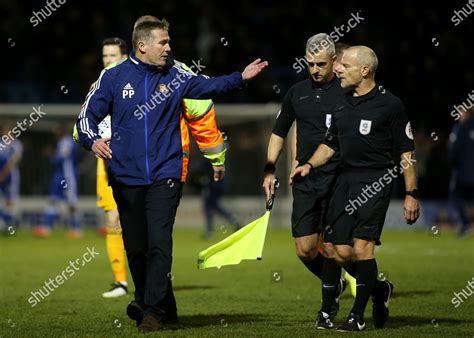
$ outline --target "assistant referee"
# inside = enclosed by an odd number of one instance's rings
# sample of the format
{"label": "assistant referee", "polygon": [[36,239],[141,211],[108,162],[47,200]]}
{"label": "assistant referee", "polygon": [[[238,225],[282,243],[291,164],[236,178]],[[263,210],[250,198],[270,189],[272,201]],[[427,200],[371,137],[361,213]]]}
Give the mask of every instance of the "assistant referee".
{"label": "assistant referee", "polygon": [[[375,327],[383,327],[388,317],[388,303],[392,290],[392,283],[385,283],[386,289],[374,290],[377,279],[377,266],[374,254],[375,245],[380,243],[380,238],[389,202],[392,183],[397,174],[402,172],[405,180],[406,196],[404,203],[404,217],[409,224],[415,222],[419,215],[419,209],[413,137],[410,124],[403,104],[400,99],[376,84],[374,78],[378,63],[376,54],[369,47],[357,46],[346,50],[340,64],[335,68],[341,79],[342,87],[351,89],[347,94],[345,103],[335,110],[332,123],[324,142],[307,162],[293,171],[290,176],[290,184],[297,184],[298,180],[312,173],[312,169],[324,166],[339,150],[343,170],[337,181],[329,207],[328,220],[332,226],[327,235],[327,240],[334,244],[334,257],[342,266],[356,272],[357,292],[353,307],[345,322],[337,329],[343,331],[360,331],[366,328],[363,315],[369,298],[373,291],[373,318]],[[405,161],[402,169],[396,164],[398,160],[394,153]]]}

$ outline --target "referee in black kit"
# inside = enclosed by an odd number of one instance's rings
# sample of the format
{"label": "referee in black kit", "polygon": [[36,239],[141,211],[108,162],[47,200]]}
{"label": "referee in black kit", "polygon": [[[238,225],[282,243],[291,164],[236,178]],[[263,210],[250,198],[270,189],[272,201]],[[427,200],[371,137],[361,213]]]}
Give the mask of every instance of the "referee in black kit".
{"label": "referee in black kit", "polygon": [[[351,89],[346,96],[346,101],[334,111],[332,123],[324,142],[307,162],[293,170],[290,176],[290,184],[298,184],[298,180],[312,173],[313,169],[324,165],[339,151],[343,170],[337,181],[330,204],[328,214],[328,222],[332,227],[327,233],[327,240],[334,245],[333,255],[337,262],[346,268],[348,272],[356,275],[357,285],[357,293],[352,310],[346,320],[337,330],[344,331],[361,331],[365,329],[364,310],[373,292],[373,313],[374,326],[378,328],[383,327],[388,318],[388,302],[394,286],[390,283],[377,283],[377,266],[374,255],[375,245],[380,245],[380,238],[386,214],[389,204],[392,181],[403,172],[405,182],[406,194],[404,205],[404,218],[410,224],[416,221],[419,215],[419,209],[413,137],[410,124],[403,103],[395,96],[376,84],[374,78],[378,63],[376,54],[369,47],[357,46],[346,50],[340,64],[335,68],[341,79],[342,87]],[[401,155],[400,167],[395,155]]]}
{"label": "referee in black kit", "polygon": [[[305,57],[308,63],[309,78],[299,82],[290,88],[284,99],[269,142],[267,154],[267,162],[264,170],[265,174],[263,184],[267,199],[274,193],[275,177],[275,166],[283,147],[285,139],[294,121],[297,123],[297,146],[296,159],[301,164],[307,162],[317,148],[324,140],[325,135],[331,123],[332,113],[344,101],[344,91],[341,87],[339,79],[335,76],[333,66],[336,59],[334,42],[326,33],[321,33],[308,38]],[[326,259],[319,251],[320,234],[324,232],[326,211],[329,203],[331,191],[335,183],[339,169],[339,156],[334,156],[330,161],[320,168],[312,172],[304,179],[298,181],[293,187],[292,233],[294,238],[298,257],[313,274],[322,280],[323,305],[316,318],[316,327],[320,329],[333,327],[331,320],[337,314],[339,297],[345,287],[345,281],[340,279],[341,269],[334,259]],[[328,287],[329,283],[325,279],[327,271],[336,270],[330,275],[339,275],[337,281]]]}

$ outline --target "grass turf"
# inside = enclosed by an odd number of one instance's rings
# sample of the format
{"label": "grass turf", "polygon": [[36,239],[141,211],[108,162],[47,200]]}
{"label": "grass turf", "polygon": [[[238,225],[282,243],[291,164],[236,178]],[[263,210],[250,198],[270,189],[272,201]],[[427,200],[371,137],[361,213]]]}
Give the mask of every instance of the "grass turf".
{"label": "grass turf", "polygon": [[[204,241],[197,230],[178,229],[174,237],[174,262],[172,275],[181,323],[158,333],[164,336],[185,336],[302,337],[318,335],[340,335],[333,331],[315,331],[314,318],[321,302],[320,281],[313,277],[298,260],[294,252],[294,246],[289,230],[272,230],[268,232],[262,261],[246,261],[237,266],[203,270],[197,270],[197,252],[224,238],[223,233],[213,242]],[[104,238],[91,231],[86,233],[83,239],[75,240],[68,239],[63,232],[58,231],[48,240],[32,238],[29,233],[21,232],[0,238],[0,337],[62,336],[99,337],[138,335],[133,323],[125,314],[126,304],[132,299],[131,295],[115,299],[105,299],[100,296],[113,280],[106,254]],[[377,252],[379,270],[395,284],[395,292],[390,304],[391,317],[384,330],[374,330],[371,321],[370,302],[366,312],[367,330],[360,335],[393,337],[404,336],[472,336],[474,332],[474,297],[467,299],[456,309],[451,302],[454,293],[467,288],[467,281],[474,277],[473,237],[457,240],[453,234],[443,233],[436,235],[410,231],[400,232],[386,231],[381,240],[385,243]],[[32,291],[40,289],[45,281],[58,275],[68,266],[70,260],[82,257],[88,246],[100,254],[78,270],[47,297],[34,307],[27,303]],[[353,300],[347,290],[341,301],[341,308],[335,324],[340,324],[350,309]]]}

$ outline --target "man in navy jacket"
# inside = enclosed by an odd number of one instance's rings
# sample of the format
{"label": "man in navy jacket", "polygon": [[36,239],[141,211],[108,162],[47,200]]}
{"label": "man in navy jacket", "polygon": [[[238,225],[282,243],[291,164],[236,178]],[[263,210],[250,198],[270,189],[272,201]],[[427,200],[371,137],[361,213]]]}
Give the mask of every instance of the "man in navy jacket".
{"label": "man in navy jacket", "polygon": [[[139,331],[159,331],[166,319],[164,310],[171,285],[172,243],[172,233],[174,221],[182,190],[180,181],[182,170],[182,153],[179,118],[182,98],[208,98],[244,87],[244,83],[259,74],[269,64],[258,59],[246,67],[242,73],[236,72],[229,75],[212,78],[202,75],[192,74],[176,64],[170,65],[166,62],[171,52],[168,21],[163,20],[156,22],[144,22],[136,26],[132,36],[134,51],[127,60],[112,68],[104,70],[87,96],[77,122],[80,143],[85,149],[93,151],[98,157],[109,160],[109,179],[119,211],[125,247],[135,287],[135,301],[143,310],[143,316],[129,313],[137,322]],[[102,139],[98,134],[97,126],[107,114],[111,114],[112,139]]]}
{"label": "man in navy jacket", "polygon": [[461,223],[458,232],[459,236],[464,236],[468,234],[470,227],[470,221],[468,217],[467,210],[468,206],[474,202],[474,158],[472,155],[472,150],[474,146],[474,108],[471,107],[462,114],[458,124],[454,126],[449,138],[449,157],[452,168],[450,187],[450,195],[451,203],[455,210]]}

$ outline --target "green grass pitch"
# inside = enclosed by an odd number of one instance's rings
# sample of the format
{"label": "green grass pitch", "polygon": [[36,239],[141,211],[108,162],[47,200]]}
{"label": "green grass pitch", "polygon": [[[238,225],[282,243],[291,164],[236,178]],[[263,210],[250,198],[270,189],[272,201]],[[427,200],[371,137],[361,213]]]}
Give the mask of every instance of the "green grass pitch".
{"label": "green grass pitch", "polygon": [[[201,230],[178,229],[174,236],[174,261],[172,275],[180,320],[180,325],[171,326],[158,334],[162,336],[231,337],[300,337],[341,335],[333,331],[315,332],[314,319],[321,302],[320,281],[311,275],[297,259],[289,230],[269,230],[262,261],[244,261],[240,265],[206,270],[197,270],[197,253],[223,237],[223,233],[211,243],[201,239]],[[21,232],[0,237],[0,337],[60,336],[75,337],[128,337],[137,335],[137,330],[125,313],[126,304],[132,299],[131,295],[115,299],[105,299],[100,296],[109,286],[112,276],[106,254],[104,238],[91,231],[79,240],[70,240],[59,230],[48,240],[32,238],[29,233]],[[395,284],[395,292],[390,304],[391,317],[385,329],[376,330],[372,327],[370,302],[366,312],[367,330],[359,335],[395,337],[406,336],[472,337],[474,333],[474,295],[455,308],[451,301],[454,292],[467,291],[467,282],[474,277],[474,241],[472,237],[459,240],[452,234],[443,232],[437,235],[407,230],[402,232],[386,231],[382,238],[384,245],[377,250],[379,270]],[[47,297],[34,307],[27,302],[31,292],[42,287],[45,281],[60,274],[71,261],[81,257],[88,248],[94,247],[99,256],[83,266]],[[353,299],[347,290],[341,301],[341,309],[336,321],[337,326],[349,312]]]}

